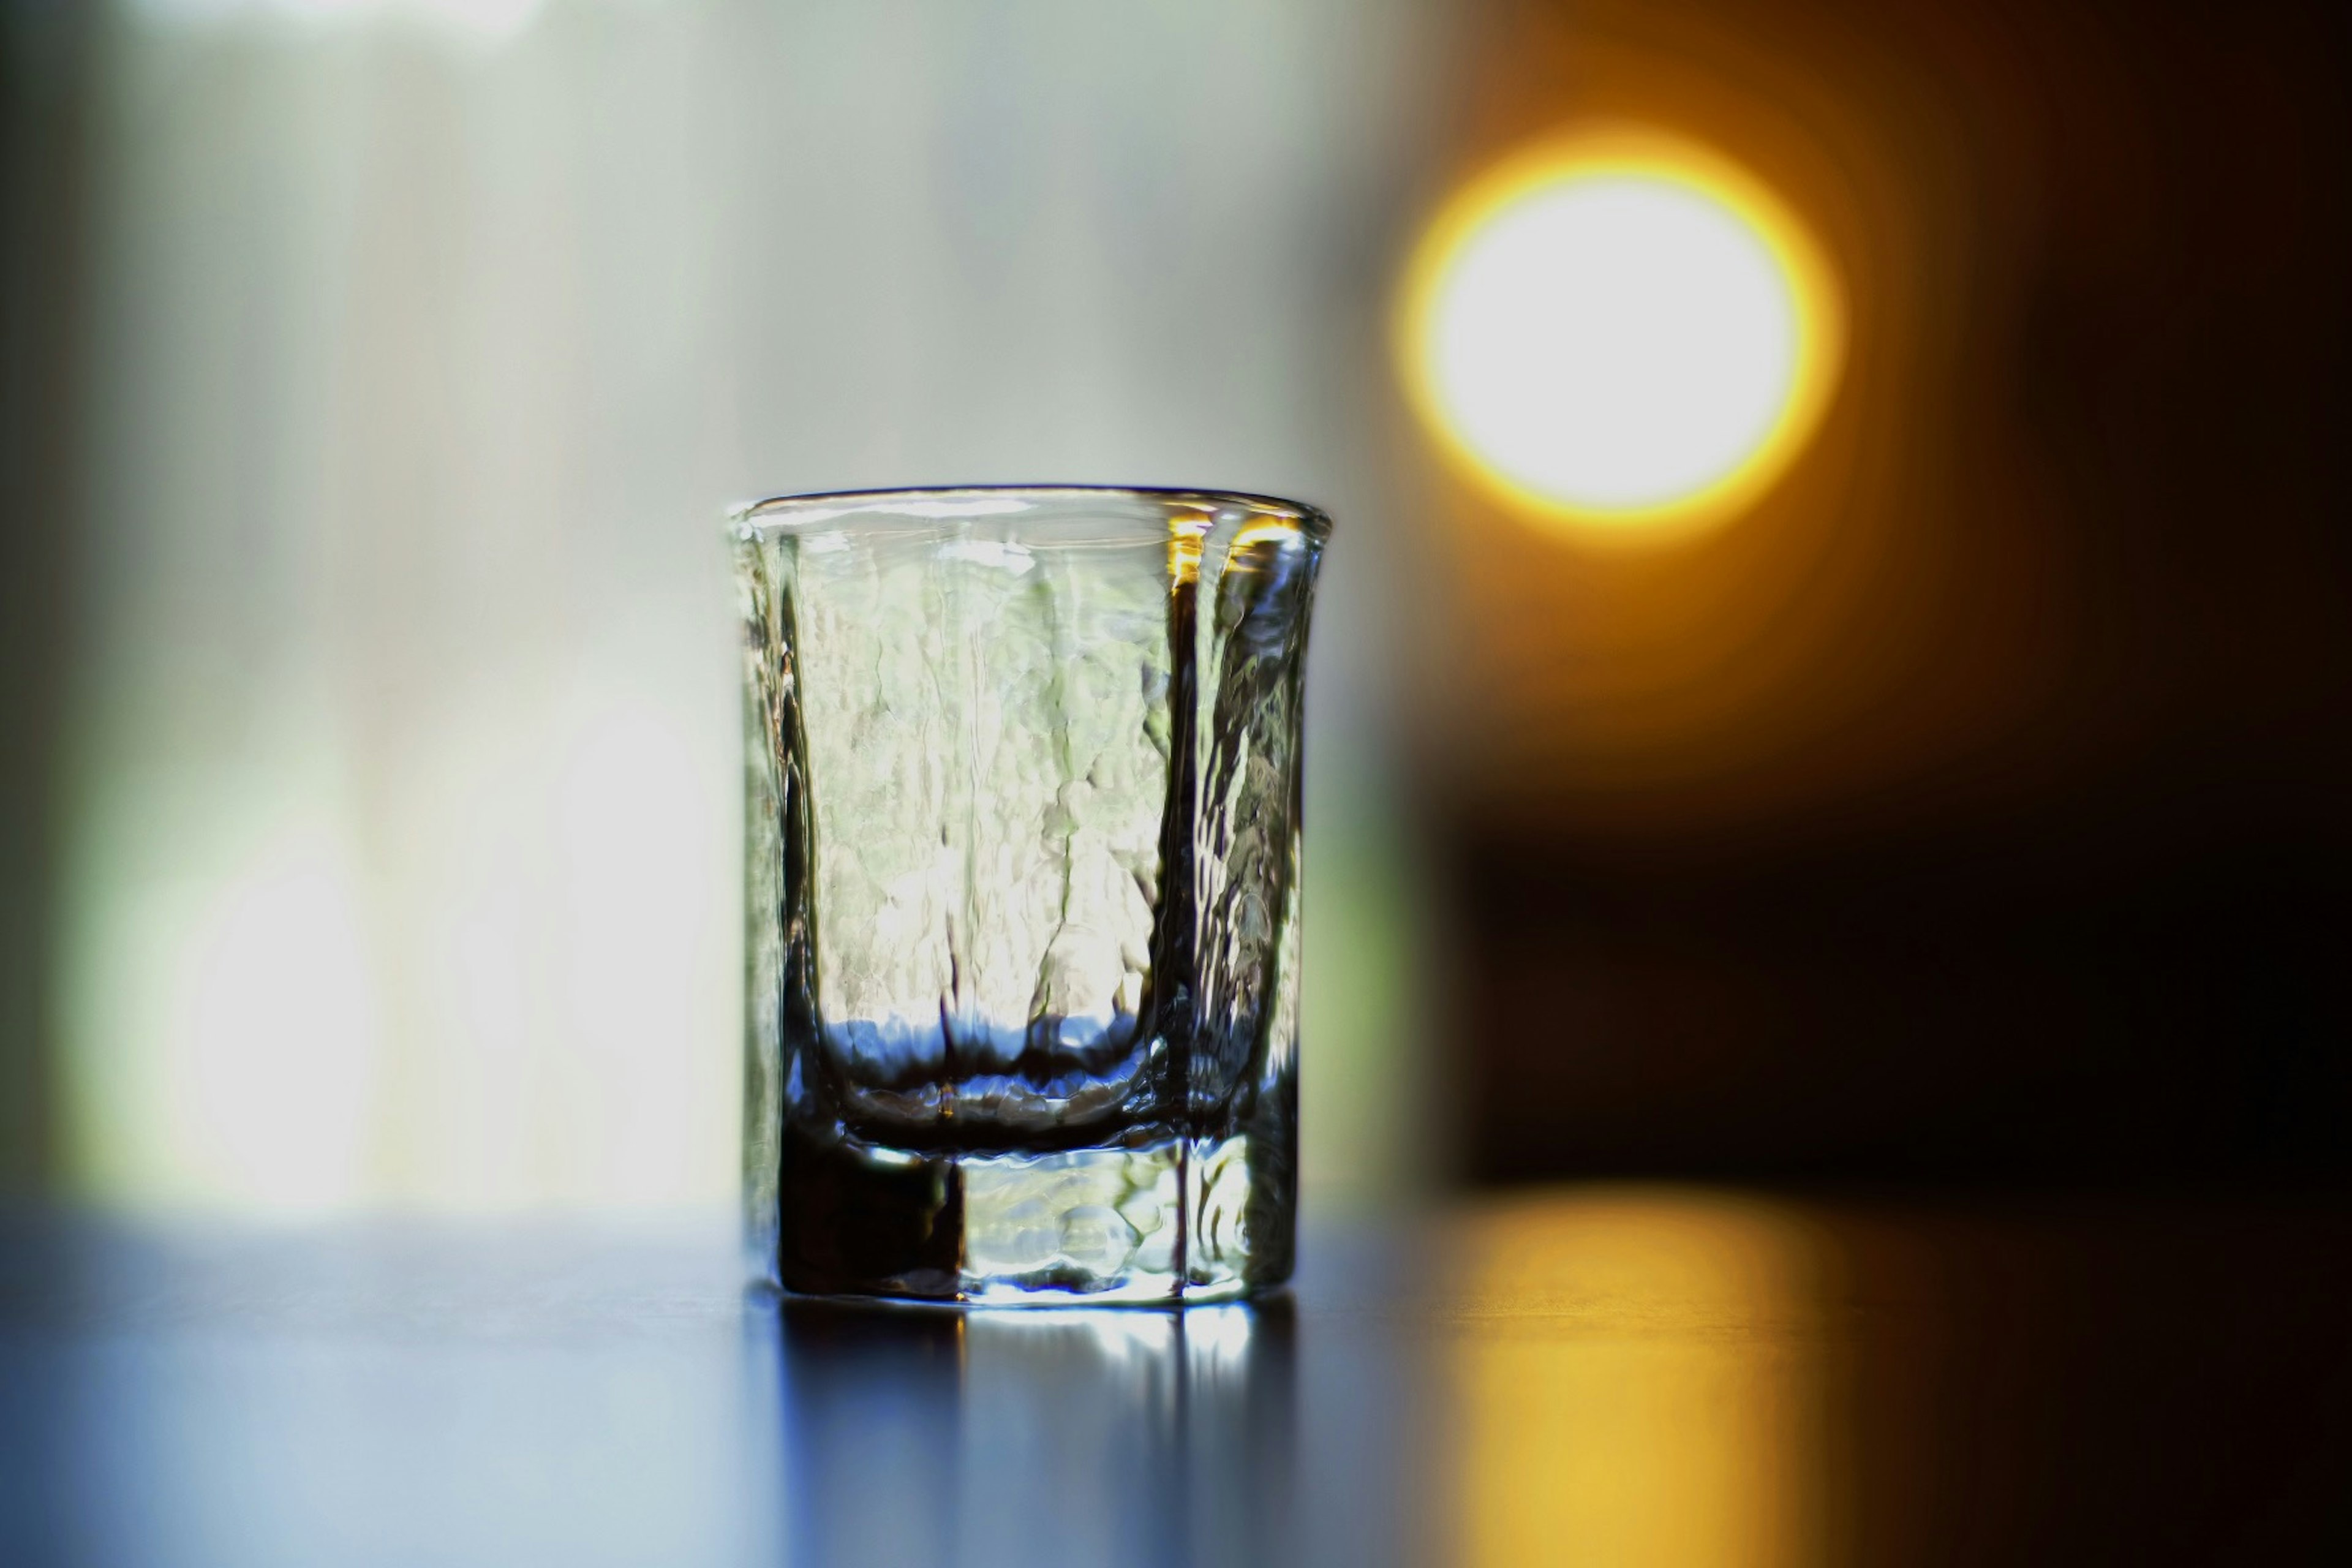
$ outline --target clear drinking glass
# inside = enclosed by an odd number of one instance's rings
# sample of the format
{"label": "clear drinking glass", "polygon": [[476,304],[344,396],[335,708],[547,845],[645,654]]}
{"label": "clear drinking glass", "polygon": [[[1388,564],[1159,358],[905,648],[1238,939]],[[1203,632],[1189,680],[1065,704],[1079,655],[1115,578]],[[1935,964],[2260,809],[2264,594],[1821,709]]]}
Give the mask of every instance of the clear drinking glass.
{"label": "clear drinking glass", "polygon": [[750,1238],[760,1271],[790,1289],[992,1302],[1217,1300],[1284,1281],[1293,1266],[1296,1187],[1302,669],[1310,600],[1329,521],[1313,508],[1267,498],[1186,491],[1023,487],[799,497],[762,501],[733,516],[746,640],[747,962],[746,1194]]}

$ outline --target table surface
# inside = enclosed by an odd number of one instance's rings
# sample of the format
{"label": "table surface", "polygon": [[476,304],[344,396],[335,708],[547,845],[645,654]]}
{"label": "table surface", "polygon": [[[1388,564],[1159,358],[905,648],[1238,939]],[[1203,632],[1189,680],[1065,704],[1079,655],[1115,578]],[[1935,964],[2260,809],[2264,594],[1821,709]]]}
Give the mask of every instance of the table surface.
{"label": "table surface", "polygon": [[2011,1198],[1824,1200],[1713,1188],[1582,1187],[1486,1199],[1407,1218],[1310,1226],[1295,1290],[1250,1308],[987,1313],[858,1309],[746,1293],[725,1232],[714,1222],[359,1223],[248,1229],[17,1215],[0,1229],[0,1563],[194,1564],[1529,1563],[2352,1562],[2351,1217],[2323,1204]]}

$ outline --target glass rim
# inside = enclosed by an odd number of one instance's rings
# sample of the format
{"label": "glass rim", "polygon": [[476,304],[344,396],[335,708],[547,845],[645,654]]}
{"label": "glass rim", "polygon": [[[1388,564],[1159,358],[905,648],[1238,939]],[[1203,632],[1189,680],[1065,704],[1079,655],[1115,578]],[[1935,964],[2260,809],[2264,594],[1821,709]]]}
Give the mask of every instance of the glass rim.
{"label": "glass rim", "polygon": [[866,514],[934,521],[1010,514],[1026,506],[1003,504],[1124,500],[1171,510],[1187,508],[1211,512],[1238,510],[1258,517],[1284,519],[1297,522],[1318,543],[1333,531],[1329,515],[1314,505],[1263,494],[1178,487],[1064,484],[979,484],[788,493],[740,503],[726,510],[728,531],[746,540],[822,522],[841,522]]}

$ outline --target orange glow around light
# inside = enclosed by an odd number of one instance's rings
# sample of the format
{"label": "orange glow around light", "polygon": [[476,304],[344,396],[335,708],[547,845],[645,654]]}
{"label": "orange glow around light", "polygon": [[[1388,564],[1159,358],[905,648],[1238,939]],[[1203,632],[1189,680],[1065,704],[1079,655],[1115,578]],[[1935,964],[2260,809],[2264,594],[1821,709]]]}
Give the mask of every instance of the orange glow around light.
{"label": "orange glow around light", "polygon": [[1844,335],[1842,303],[1831,269],[1804,227],[1770,191],[1735,164],[1696,146],[1645,130],[1589,129],[1527,148],[1467,184],[1441,211],[1414,254],[1397,331],[1405,382],[1418,411],[1452,462],[1520,514],[1591,538],[1632,541],[1683,536],[1743,511],[1773,482],[1812,432],[1834,383]]}

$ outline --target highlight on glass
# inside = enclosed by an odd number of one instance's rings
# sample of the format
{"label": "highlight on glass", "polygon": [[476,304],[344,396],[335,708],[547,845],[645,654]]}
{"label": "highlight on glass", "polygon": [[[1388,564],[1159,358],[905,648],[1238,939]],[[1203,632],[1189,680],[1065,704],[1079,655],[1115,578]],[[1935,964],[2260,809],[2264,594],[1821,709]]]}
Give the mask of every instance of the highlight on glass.
{"label": "highlight on glass", "polygon": [[1296,1207],[1302,676],[1310,602],[1329,521],[1313,508],[1267,498],[1190,491],[1011,487],[786,498],[744,508],[732,518],[745,639],[747,968],[745,1173],[748,1232],[759,1273],[793,1290],[1000,1303],[1223,1300],[1284,1281],[1292,1268]]}

